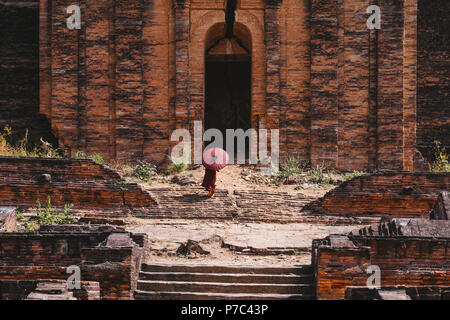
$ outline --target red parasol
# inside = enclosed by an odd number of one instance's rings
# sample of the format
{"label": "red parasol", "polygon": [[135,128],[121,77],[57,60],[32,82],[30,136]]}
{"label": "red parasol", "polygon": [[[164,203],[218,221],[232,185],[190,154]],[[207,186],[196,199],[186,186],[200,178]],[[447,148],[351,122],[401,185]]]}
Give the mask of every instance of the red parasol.
{"label": "red parasol", "polygon": [[229,157],[228,153],[224,150],[220,148],[212,148],[204,151],[203,156],[203,160],[202,162],[205,167],[211,170],[218,171],[222,169],[227,165],[229,160]]}

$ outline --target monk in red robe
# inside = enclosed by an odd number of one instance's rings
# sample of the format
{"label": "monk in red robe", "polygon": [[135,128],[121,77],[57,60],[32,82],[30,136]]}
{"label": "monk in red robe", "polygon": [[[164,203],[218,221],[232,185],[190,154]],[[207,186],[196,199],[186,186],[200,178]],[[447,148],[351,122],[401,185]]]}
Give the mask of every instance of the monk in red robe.
{"label": "monk in red robe", "polygon": [[213,196],[215,192],[216,172],[215,170],[210,170],[212,169],[205,168],[205,175],[203,180],[202,185],[206,190],[207,191],[209,191],[208,196],[209,197],[213,197]]}

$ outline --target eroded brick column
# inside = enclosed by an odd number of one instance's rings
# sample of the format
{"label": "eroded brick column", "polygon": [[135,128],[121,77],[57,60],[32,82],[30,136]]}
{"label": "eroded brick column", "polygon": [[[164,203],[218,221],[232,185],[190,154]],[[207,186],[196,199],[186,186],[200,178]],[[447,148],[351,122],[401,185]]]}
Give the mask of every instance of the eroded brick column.
{"label": "eroded brick column", "polygon": [[144,61],[144,107],[143,119],[144,127],[144,146],[143,155],[146,160],[158,163],[164,162],[167,152],[169,137],[169,65],[171,62],[169,59],[169,13],[172,9],[172,5],[170,1],[151,0],[144,0],[144,5],[143,46],[144,53],[143,57]]}
{"label": "eroded brick column", "polygon": [[42,0],[40,3],[39,44],[39,55],[40,71],[39,75],[40,91],[40,112],[46,115],[50,120],[51,112],[51,10],[52,0]]}
{"label": "eroded brick column", "polygon": [[[369,131],[368,145],[369,149],[368,160],[368,171],[373,172],[377,167],[377,99],[378,81],[377,77],[378,69],[378,30],[372,28],[369,32],[369,113],[368,117]],[[378,0],[373,0],[371,3],[378,6]]]}
{"label": "eroded brick column", "polygon": [[381,27],[378,38],[378,78],[377,139],[378,150],[377,155],[377,165],[378,169],[394,169],[399,170],[403,169],[403,162],[404,140],[403,131],[404,127],[403,114],[403,38],[404,27],[403,0],[379,0],[379,5],[381,9],[382,19]]}
{"label": "eroded brick column", "polygon": [[67,7],[75,3],[70,0],[53,0],[51,7],[51,21],[52,25],[51,44],[51,85],[51,107],[52,129],[59,141],[61,148],[65,148],[72,153],[78,148],[78,137],[79,129],[78,125],[79,117],[79,80],[78,76],[79,62],[79,51],[78,42],[80,30],[75,29],[69,30],[66,23],[68,15],[66,12]]}
{"label": "eroded brick column", "polygon": [[427,159],[431,159],[434,143],[437,140],[441,142],[443,147],[450,151],[450,105],[449,101],[450,83],[450,60],[449,56],[450,48],[450,41],[448,41],[448,31],[450,27],[448,12],[450,12],[450,1],[446,0],[434,1],[424,0],[420,0],[418,4],[418,35],[417,48],[418,52],[417,75],[417,144],[421,151]]}
{"label": "eroded brick column", "polygon": [[338,111],[339,115],[338,138],[338,168],[342,170],[367,170],[369,166],[369,153],[374,146],[370,144],[369,113],[369,37],[370,33],[366,24],[367,17],[366,10],[370,4],[369,0],[356,0],[350,1],[338,0],[338,65],[337,69],[338,75]]}
{"label": "eroded brick column", "polygon": [[280,19],[280,7],[282,0],[266,0],[265,17],[265,36],[266,58],[266,101],[267,123],[267,128],[279,128],[280,120],[281,88],[281,79],[280,75],[281,71],[281,42]]}
{"label": "eroded brick column", "polygon": [[189,14],[190,0],[174,0],[175,8],[174,7],[175,21],[175,53],[176,59],[175,63],[176,73],[176,91],[175,95],[176,121],[176,127],[188,129],[189,127],[189,97],[190,93],[189,86],[189,48],[190,32],[189,30],[190,18]]}
{"label": "eroded brick column", "polygon": [[82,144],[83,150],[90,154],[97,153],[103,154],[106,158],[114,158],[110,146],[116,142],[111,140],[115,135],[111,132],[110,119],[110,108],[114,100],[113,89],[111,85],[110,62],[111,57],[110,46],[110,33],[112,33],[110,21],[114,19],[114,8],[109,0],[85,0],[84,14],[83,19],[86,19],[85,33],[80,42],[80,46],[84,48],[83,52],[80,52],[80,61],[83,62],[79,72],[84,84],[82,92],[83,99],[81,102],[82,117],[81,121],[83,129],[80,138]]}
{"label": "eroded brick column", "polygon": [[312,0],[311,3],[311,162],[313,166],[323,164],[327,166],[336,168],[338,165],[338,91],[337,74],[338,56],[338,37],[337,0]]}
{"label": "eroded brick column", "polygon": [[403,169],[408,170],[414,170],[414,165],[413,161],[416,145],[416,133],[417,103],[416,105],[417,97],[417,23],[418,5],[417,0],[405,0],[404,9],[405,22],[404,25],[404,53],[403,64],[404,73],[403,110],[404,132],[404,150]]}
{"label": "eroded brick column", "polygon": [[306,161],[310,159],[310,72],[310,7],[308,1],[299,0],[282,2],[282,10],[280,23],[282,44],[282,50],[281,87],[282,93],[281,116],[280,149],[282,153],[294,154],[298,158]]}
{"label": "eroded brick column", "polygon": [[143,16],[142,12],[143,8],[141,0],[115,0],[115,37],[116,59],[116,80],[115,95],[116,109],[117,159],[122,160],[141,159],[143,151],[143,62],[142,51],[143,47],[142,36],[142,24]]}

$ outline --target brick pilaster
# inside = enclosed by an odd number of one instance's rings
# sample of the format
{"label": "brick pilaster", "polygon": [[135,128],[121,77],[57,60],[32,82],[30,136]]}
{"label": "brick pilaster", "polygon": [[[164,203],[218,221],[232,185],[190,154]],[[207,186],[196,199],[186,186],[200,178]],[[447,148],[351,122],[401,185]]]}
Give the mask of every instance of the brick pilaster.
{"label": "brick pilaster", "polygon": [[312,0],[311,5],[311,162],[313,166],[323,164],[327,166],[336,168],[338,164],[338,79],[337,64],[338,66],[338,20],[336,15],[338,11],[338,0]]}
{"label": "brick pilaster", "polygon": [[267,124],[268,128],[279,128],[280,120],[281,88],[281,42],[280,19],[280,7],[283,0],[266,0],[265,17],[265,36],[266,58],[266,100]]}
{"label": "brick pilaster", "polygon": [[142,159],[143,143],[143,59],[142,26],[143,22],[142,5],[142,0],[115,0],[115,46],[116,66],[115,70],[116,74],[115,97],[116,106],[117,160]]}
{"label": "brick pilaster", "polygon": [[190,93],[189,84],[189,48],[190,32],[189,28],[190,18],[189,14],[190,0],[174,0],[175,30],[175,62],[176,82],[175,97],[176,119],[176,127],[188,129],[189,127],[189,97]]}
{"label": "brick pilaster", "polygon": [[78,42],[80,30],[69,30],[66,23],[67,17],[66,8],[74,3],[69,0],[53,0],[51,7],[51,21],[52,25],[51,44],[51,93],[51,108],[52,128],[54,133],[58,138],[61,148],[65,148],[72,153],[78,148],[78,139],[79,129],[78,125],[79,117],[79,89],[80,87],[78,75],[79,59],[79,51]]}
{"label": "brick pilaster", "polygon": [[40,113],[45,114],[51,120],[51,7],[52,1],[46,0],[42,0],[40,3],[39,37],[39,55],[40,71],[39,75],[40,91]]}
{"label": "brick pilaster", "polygon": [[382,16],[381,29],[379,30],[378,43],[378,92],[377,123],[378,127],[377,134],[378,141],[377,164],[378,169],[384,169],[403,170],[403,146],[404,142],[403,131],[404,126],[403,115],[403,51],[404,47],[403,37],[404,27],[403,0],[380,0],[379,4]]}
{"label": "brick pilaster", "polygon": [[416,147],[416,130],[417,108],[417,28],[418,0],[405,0],[404,9],[404,15],[405,19],[404,28],[404,57],[403,66],[404,74],[403,103],[404,141],[403,169],[408,170],[414,170],[414,165],[413,160]]}
{"label": "brick pilaster", "polygon": [[143,46],[144,72],[144,111],[143,115],[144,131],[144,143],[143,156],[145,160],[157,163],[164,162],[169,144],[169,66],[171,62],[169,56],[169,14],[172,9],[172,3],[168,1],[152,0],[144,0]]}

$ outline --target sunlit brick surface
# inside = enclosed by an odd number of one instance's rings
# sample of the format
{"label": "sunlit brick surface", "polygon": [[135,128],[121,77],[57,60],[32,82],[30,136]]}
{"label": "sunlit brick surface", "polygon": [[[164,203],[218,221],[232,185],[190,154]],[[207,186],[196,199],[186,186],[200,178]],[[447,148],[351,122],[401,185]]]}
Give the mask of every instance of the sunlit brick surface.
{"label": "sunlit brick surface", "polygon": [[[381,30],[368,30],[366,26],[368,0],[270,0],[241,0],[236,11],[235,34],[251,51],[251,125],[256,128],[280,129],[280,148],[282,155],[293,154],[316,165],[323,163],[342,170],[402,169],[409,170],[416,168],[416,146],[427,156],[434,140],[438,139],[447,145],[449,115],[448,108],[445,43],[443,10],[435,9],[447,5],[445,1],[432,2],[412,0],[378,1],[382,15]],[[10,89],[0,95],[2,112],[0,123],[11,123],[18,127],[36,127],[38,87],[40,91],[40,113],[46,115],[61,146],[72,152],[84,150],[90,153],[98,152],[111,159],[130,160],[144,159],[160,163],[166,160],[171,147],[170,134],[175,128],[193,129],[194,120],[203,120],[205,103],[205,51],[220,34],[225,22],[225,2],[210,0],[81,1],[81,30],[68,30],[66,7],[73,3],[65,0],[43,0],[38,9],[36,1],[23,2],[20,7],[0,5],[2,15],[24,20],[23,30],[39,28],[39,45],[36,39],[19,36],[23,29],[9,27],[12,33],[4,33],[5,40],[15,44],[2,49],[0,60],[10,66],[0,70],[0,82]],[[27,81],[17,72],[11,73],[11,68],[20,65],[26,69]],[[38,61],[37,44],[39,48],[39,87],[35,67]],[[21,109],[28,116],[13,121]]]}

